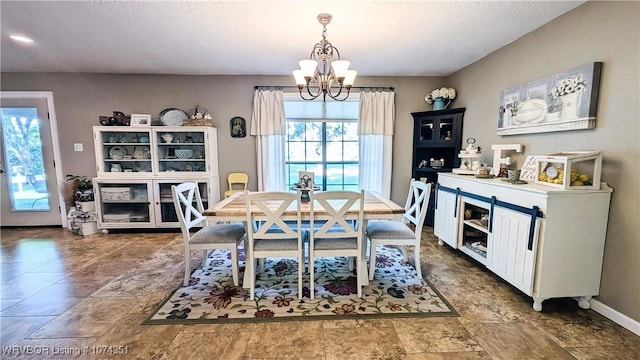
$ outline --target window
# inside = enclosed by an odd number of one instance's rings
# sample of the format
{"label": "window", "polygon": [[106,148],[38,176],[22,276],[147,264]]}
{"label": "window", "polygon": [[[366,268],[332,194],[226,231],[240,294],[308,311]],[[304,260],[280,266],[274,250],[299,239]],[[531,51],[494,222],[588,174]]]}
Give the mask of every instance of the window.
{"label": "window", "polygon": [[285,160],[287,187],[294,186],[299,180],[299,171],[313,171],[315,176],[314,184],[324,190],[346,190],[359,191],[359,148],[358,125],[359,103],[358,97],[353,95],[347,100],[339,102],[335,101],[310,101],[302,100],[297,94],[286,94],[284,101],[285,115],[287,123],[287,133],[285,141]]}

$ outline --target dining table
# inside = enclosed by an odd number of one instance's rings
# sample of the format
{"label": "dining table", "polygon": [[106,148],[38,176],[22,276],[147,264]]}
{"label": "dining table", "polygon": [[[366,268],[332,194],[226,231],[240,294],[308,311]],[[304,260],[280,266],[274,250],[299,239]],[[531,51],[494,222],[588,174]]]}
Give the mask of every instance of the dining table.
{"label": "dining table", "polygon": [[[245,198],[245,192],[238,192],[226,198],[204,210],[203,214],[211,223],[222,222],[246,222],[247,218],[247,214]],[[366,221],[374,219],[387,219],[392,220],[401,218],[405,211],[403,207],[373,191],[365,191],[364,198],[364,209],[363,213],[364,223],[359,227],[363,232],[363,240],[366,246],[366,239],[364,236],[364,229],[366,229]],[[361,279],[362,285],[368,285],[369,277],[367,273],[368,269],[366,262],[366,256],[361,256],[362,260],[358,267],[358,275]],[[310,202],[301,202],[301,217],[303,222],[308,222],[310,219]],[[284,220],[295,220],[297,216],[297,211],[294,203],[283,215]],[[358,206],[354,205],[353,210],[349,210],[345,215],[345,219],[353,219],[357,218],[358,212]],[[328,214],[323,214],[323,210],[316,207],[315,212],[316,216],[321,218]],[[248,284],[246,271],[243,284]],[[253,210],[260,212],[258,208]]]}

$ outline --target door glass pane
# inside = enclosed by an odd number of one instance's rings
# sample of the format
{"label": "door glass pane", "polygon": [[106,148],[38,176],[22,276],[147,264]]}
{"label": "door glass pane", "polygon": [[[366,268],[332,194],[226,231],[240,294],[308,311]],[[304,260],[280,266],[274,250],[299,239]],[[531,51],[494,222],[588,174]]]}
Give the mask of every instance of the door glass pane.
{"label": "door glass pane", "polygon": [[9,196],[11,203],[12,211],[50,211],[49,190],[46,183],[46,175],[44,167],[40,125],[36,107],[6,107],[1,109],[2,115],[2,136],[5,161],[5,167]]}
{"label": "door glass pane", "polygon": [[452,141],[453,139],[452,133],[453,127],[453,121],[451,120],[441,120],[440,123],[440,131],[439,129],[440,136],[440,140],[445,141]]}
{"label": "door glass pane", "polygon": [[420,140],[423,141],[433,141],[434,123],[432,119],[431,119],[421,119],[420,122]]}

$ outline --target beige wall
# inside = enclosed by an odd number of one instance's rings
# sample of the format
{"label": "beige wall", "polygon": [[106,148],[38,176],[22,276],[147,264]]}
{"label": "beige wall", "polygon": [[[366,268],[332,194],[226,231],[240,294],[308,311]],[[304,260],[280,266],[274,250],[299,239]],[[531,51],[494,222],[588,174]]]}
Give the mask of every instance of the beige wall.
{"label": "beige wall", "polygon": [[[638,209],[640,203],[638,158],[640,154],[639,143],[639,46],[638,3],[589,3],[577,9],[462,70],[447,79],[428,77],[359,77],[357,86],[393,86],[396,90],[396,120],[393,156],[392,201],[403,204],[411,174],[412,148],[412,112],[432,109],[422,100],[426,92],[443,85],[456,87],[459,94],[452,107],[467,107],[463,128],[464,137],[476,137],[479,145],[490,148],[490,144],[511,143],[524,143],[526,154],[547,154],[555,151],[573,149],[595,149],[604,151],[603,179],[615,188],[611,208],[605,255],[600,301],[636,320],[640,320],[640,251]],[[256,189],[255,145],[252,138],[235,139],[229,136],[229,118],[240,115],[250,121],[254,85],[291,85],[292,79],[287,76],[196,76],[2,73],[1,85],[3,91],[53,91],[58,119],[64,173],[95,175],[95,165],[91,127],[97,124],[98,115],[105,115],[116,109],[128,113],[150,113],[155,116],[166,107],[191,108],[197,103],[211,112],[219,132],[220,174],[223,179],[231,171],[247,171],[250,175],[250,189]],[[604,62],[596,129],[553,133],[498,137],[495,132],[499,92],[505,88],[594,61]],[[84,143],[85,151],[81,153],[72,152],[75,142]],[[492,152],[486,150],[484,160],[490,163]],[[227,189],[223,182],[221,190]]]}
{"label": "beige wall", "polygon": [[[292,77],[284,76],[201,76],[153,75],[73,74],[67,73],[2,73],[1,85],[2,91],[53,91],[59,129],[63,174],[85,174],[92,177],[96,175],[92,133],[92,127],[98,124],[98,115],[109,115],[114,109],[129,113],[151,113],[156,119],[160,111],[168,107],[175,107],[187,110],[197,104],[208,109],[218,130],[219,164],[221,180],[221,194],[226,190],[226,176],[229,172],[242,171],[250,175],[249,189],[257,189],[255,146],[254,139],[250,136],[243,138],[231,138],[229,131],[229,120],[235,116],[245,117],[248,127],[251,120],[254,85],[290,85],[293,81]],[[403,204],[411,174],[412,144],[412,121],[411,112],[426,110],[428,106],[423,98],[427,90],[442,85],[442,79],[421,77],[363,77],[358,79],[358,86],[390,86],[396,89],[396,142],[394,146],[394,157],[392,199]],[[84,143],[84,152],[73,152],[73,143]]]}
{"label": "beige wall", "polygon": [[[562,150],[603,150],[603,162],[602,179],[614,188],[611,204],[599,301],[640,322],[640,168],[638,159],[640,155],[639,101],[640,67],[640,2],[589,2],[449,77],[448,85],[458,89],[460,96],[456,105],[467,107],[463,137],[476,137],[480,145],[490,148],[491,144],[519,143],[524,145],[526,155],[547,154]],[[603,61],[596,129],[512,136],[496,136],[496,124],[499,92],[503,89],[595,61]],[[491,162],[492,152],[485,152],[485,161]]]}

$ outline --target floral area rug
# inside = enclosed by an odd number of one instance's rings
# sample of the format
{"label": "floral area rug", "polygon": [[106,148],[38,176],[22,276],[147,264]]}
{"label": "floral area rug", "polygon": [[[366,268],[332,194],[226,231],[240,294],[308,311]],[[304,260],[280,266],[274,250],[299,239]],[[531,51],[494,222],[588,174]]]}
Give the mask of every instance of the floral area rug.
{"label": "floral area rug", "polygon": [[[250,300],[248,289],[233,286],[230,255],[227,250],[217,250],[209,254],[206,266],[196,269],[192,274],[189,286],[177,288],[143,324],[175,324],[222,323],[271,321],[344,319],[348,317],[377,318],[386,317],[458,316],[458,314],[436,289],[424,280],[418,278],[415,268],[404,260],[400,252],[394,247],[378,247],[376,277],[369,285],[363,287],[363,298],[358,298],[356,294],[356,276],[348,267],[347,257],[319,258],[315,260],[315,299],[310,299],[308,272],[303,275],[303,298],[299,300],[297,292],[297,263],[295,259],[266,258],[263,272],[258,273],[256,279],[256,292],[254,300]],[[240,280],[244,270],[244,254],[240,253]]]}

